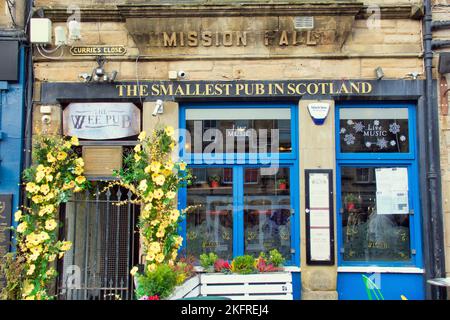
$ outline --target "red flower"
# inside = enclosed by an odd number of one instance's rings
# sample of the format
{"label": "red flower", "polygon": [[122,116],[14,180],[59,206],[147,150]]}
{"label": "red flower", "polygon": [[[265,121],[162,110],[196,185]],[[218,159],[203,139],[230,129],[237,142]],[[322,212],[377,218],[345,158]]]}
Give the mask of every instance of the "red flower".
{"label": "red flower", "polygon": [[227,261],[223,259],[218,259],[214,264],[214,268],[216,272],[225,272],[230,270],[231,268],[231,266],[228,261]]}

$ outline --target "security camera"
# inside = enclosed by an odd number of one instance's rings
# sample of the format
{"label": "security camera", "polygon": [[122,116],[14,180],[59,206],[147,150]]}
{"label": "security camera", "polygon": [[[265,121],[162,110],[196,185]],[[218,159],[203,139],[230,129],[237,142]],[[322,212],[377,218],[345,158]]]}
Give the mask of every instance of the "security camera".
{"label": "security camera", "polygon": [[181,80],[182,79],[186,78],[187,74],[185,71],[178,71],[178,76]]}
{"label": "security camera", "polygon": [[164,108],[163,101],[161,100],[157,100],[155,106],[154,110],[152,114],[152,116],[156,117],[157,115],[162,114],[163,114],[164,110]]}
{"label": "security camera", "polygon": [[87,82],[91,80],[91,75],[87,73],[83,73],[79,74],[79,77],[81,81]]}

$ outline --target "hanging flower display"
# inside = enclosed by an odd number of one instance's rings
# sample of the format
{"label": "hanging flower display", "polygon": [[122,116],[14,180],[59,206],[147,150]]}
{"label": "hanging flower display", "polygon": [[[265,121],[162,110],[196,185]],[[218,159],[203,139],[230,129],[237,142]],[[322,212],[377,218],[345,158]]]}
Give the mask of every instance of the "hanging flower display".
{"label": "hanging flower display", "polygon": [[[176,198],[178,189],[186,186],[190,180],[191,176],[184,162],[173,162],[171,154],[176,144],[173,138],[174,129],[170,126],[163,128],[157,129],[149,136],[143,131],[138,138],[139,142],[132,153],[124,159],[125,167],[114,174],[120,179],[109,186],[118,184],[130,190],[134,195],[133,199],[118,204],[125,204],[129,202],[141,205],[141,211],[139,219],[139,227],[145,259],[145,268],[144,273],[154,272],[159,265],[166,264],[173,267],[178,251],[184,239],[179,235],[179,223],[187,210],[178,210]],[[131,270],[131,274],[138,276],[136,267]]]}
{"label": "hanging flower display", "polygon": [[61,204],[67,202],[75,192],[80,192],[89,185],[84,174],[84,160],[77,156],[71,147],[79,145],[78,139],[73,136],[70,140],[53,136],[48,137],[38,137],[33,152],[33,161],[34,165],[24,171],[23,176],[26,194],[29,204],[15,213],[15,220],[18,225],[14,230],[17,241],[17,253],[24,261],[24,273],[21,283],[21,291],[22,299],[31,300],[47,300],[55,298],[48,293],[48,286],[57,275],[54,264],[57,259],[61,259],[71,247],[71,242],[58,240],[58,229],[60,225],[58,211]]}

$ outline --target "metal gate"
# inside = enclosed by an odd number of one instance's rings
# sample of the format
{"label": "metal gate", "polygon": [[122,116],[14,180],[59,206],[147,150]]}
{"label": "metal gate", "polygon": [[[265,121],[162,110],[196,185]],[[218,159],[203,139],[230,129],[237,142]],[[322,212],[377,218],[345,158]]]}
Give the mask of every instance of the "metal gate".
{"label": "metal gate", "polygon": [[117,202],[131,199],[132,193],[124,188],[116,187],[100,192],[106,187],[104,183],[96,182],[94,186],[95,191],[86,191],[85,193],[77,194],[66,205],[61,218],[64,223],[64,239],[72,241],[72,249],[68,251],[59,265],[58,299],[67,300],[127,300],[133,298],[134,286],[132,279],[129,273],[131,267],[137,263],[139,240],[136,224],[136,219],[139,209],[137,205],[129,204],[118,206]]}

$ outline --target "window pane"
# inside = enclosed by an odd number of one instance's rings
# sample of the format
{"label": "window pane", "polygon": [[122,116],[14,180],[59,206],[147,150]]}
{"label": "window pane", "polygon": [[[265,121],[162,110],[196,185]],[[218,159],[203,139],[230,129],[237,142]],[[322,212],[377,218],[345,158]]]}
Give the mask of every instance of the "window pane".
{"label": "window pane", "polygon": [[[342,225],[344,252],[343,257],[345,261],[404,261],[410,259],[410,223],[408,214],[377,214],[377,185],[375,170],[377,168],[363,168],[343,167],[341,170],[341,199],[343,211],[342,220]],[[383,209],[378,209],[380,213],[386,210],[385,204],[378,203],[379,208],[383,205]],[[380,184],[378,187],[380,197]]]}
{"label": "window pane", "polygon": [[187,194],[187,202],[188,206],[197,206],[194,210],[187,214],[187,228],[186,232],[187,250],[187,254],[198,257],[203,253],[215,252],[220,258],[227,259],[232,259],[233,249],[232,245],[233,241],[233,172],[231,168],[193,168],[194,181],[192,185],[188,187]]}
{"label": "window pane", "polygon": [[213,153],[263,153],[280,152],[284,153],[292,151],[291,138],[291,113],[289,108],[244,109],[190,109],[186,110],[186,128],[191,137],[190,144],[186,144],[186,151],[192,153],[202,153],[206,151]]}
{"label": "window pane", "polygon": [[267,169],[255,168],[245,169],[244,196],[244,221],[245,253],[257,256],[262,252],[268,252],[273,249],[279,250],[287,260],[290,260],[291,238],[290,226],[291,206],[289,178],[289,168],[279,168],[277,172],[271,172]]}
{"label": "window pane", "polygon": [[348,152],[359,153],[367,152],[388,153],[409,153],[409,147],[408,108],[342,108],[340,111],[340,140],[341,152],[348,153]]}

